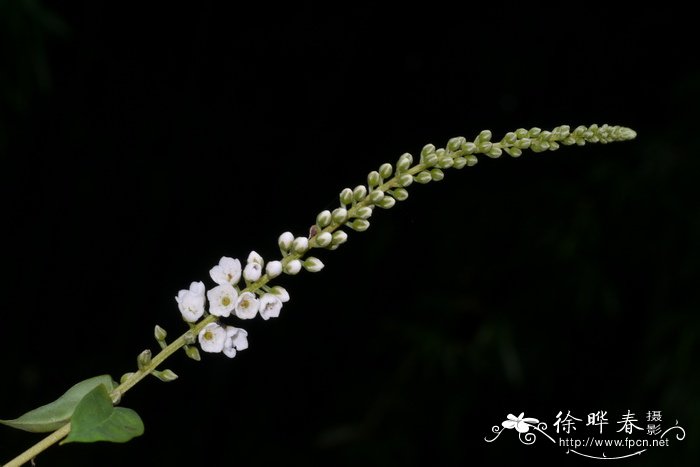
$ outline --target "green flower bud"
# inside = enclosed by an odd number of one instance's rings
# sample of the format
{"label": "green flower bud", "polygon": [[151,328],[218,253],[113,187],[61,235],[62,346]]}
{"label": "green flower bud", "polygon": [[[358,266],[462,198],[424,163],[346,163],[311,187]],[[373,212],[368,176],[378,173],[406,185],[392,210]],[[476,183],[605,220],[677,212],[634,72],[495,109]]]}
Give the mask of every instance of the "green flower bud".
{"label": "green flower bud", "polygon": [[151,373],[160,380],[164,382],[170,382],[176,380],[179,376],[172,371],[168,369],[160,371],[156,370]]}
{"label": "green flower bud", "polygon": [[353,201],[358,202],[364,199],[367,193],[367,189],[362,185],[358,185],[353,191]]}
{"label": "green flower bud", "polygon": [[528,132],[527,130],[523,128],[520,128],[516,130],[515,134],[517,139],[521,139],[526,137],[528,136]]}
{"label": "green flower bud", "polygon": [[121,384],[125,383],[128,379],[134,375],[133,371],[122,375],[120,379],[120,384]]}
{"label": "green flower bud", "polygon": [[432,144],[427,144],[422,148],[421,152],[421,156],[422,158],[434,153],[436,149],[434,145]]}
{"label": "green flower bud", "polygon": [[462,144],[466,141],[464,137],[456,137],[450,139],[447,144],[447,149],[454,152],[459,150],[462,148]]}
{"label": "green flower bud", "polygon": [[519,148],[520,149],[527,149],[530,147],[532,140],[529,138],[522,138],[515,143],[515,147]]}
{"label": "green flower bud", "polygon": [[384,195],[384,192],[380,190],[374,190],[369,194],[369,198],[372,203],[375,204],[383,199]]}
{"label": "green flower bud", "polygon": [[319,247],[326,247],[331,244],[332,238],[332,234],[328,232],[322,232],[321,234],[317,235],[315,239],[316,243]]}
{"label": "green flower bud", "polygon": [[332,245],[337,246],[342,244],[346,242],[348,238],[348,237],[347,233],[341,230],[336,230],[332,235]]}
{"label": "green flower bud", "polygon": [[154,335],[156,340],[159,344],[161,348],[166,348],[167,344],[165,340],[167,336],[167,332],[161,327],[158,325],[156,325],[154,331]]}
{"label": "green flower bud", "polygon": [[355,219],[355,220],[345,225],[358,232],[362,232],[368,229],[370,225],[369,221],[368,221],[364,219]]}
{"label": "green flower bud", "polygon": [[478,149],[480,153],[487,153],[491,150],[492,146],[493,146],[491,142],[483,142],[478,144]]}
{"label": "green flower bud", "polygon": [[429,183],[432,179],[431,174],[427,171],[423,171],[414,176],[414,181],[419,182],[417,183],[425,184]]}
{"label": "green flower bud", "polygon": [[453,166],[454,164],[454,160],[450,157],[445,157],[438,162],[438,167],[442,168],[443,169],[447,169]]}
{"label": "green flower bud", "polygon": [[478,143],[488,142],[491,140],[492,136],[492,132],[489,130],[484,130],[480,132],[480,133],[477,137],[475,143],[480,144]]}
{"label": "green flower bud", "polygon": [[497,158],[501,156],[502,154],[502,149],[501,149],[497,147],[493,147],[488,151],[487,155],[492,158]]}
{"label": "green flower bud", "polygon": [[406,187],[410,186],[413,182],[413,176],[409,174],[405,174],[401,175],[398,181],[398,184],[402,187]]}
{"label": "green flower bud", "polygon": [[439,169],[432,169],[430,172],[431,177],[433,181],[439,181],[443,179],[444,177],[444,173]]}
{"label": "green flower bud", "polygon": [[369,173],[368,178],[368,186],[371,188],[375,187],[381,184],[383,181],[380,175],[377,171],[373,171]]}
{"label": "green flower bud", "polygon": [[332,220],[334,224],[341,224],[346,221],[348,217],[348,213],[346,209],[344,208],[337,208],[333,211],[332,216]]}
{"label": "green flower bud", "polygon": [[438,162],[438,158],[437,154],[433,152],[425,156],[421,156],[421,163],[429,167],[435,166]]}
{"label": "green flower bud", "polygon": [[197,361],[201,361],[201,357],[197,347],[195,346],[190,346],[186,345],[185,347],[184,345],[184,350],[187,356],[188,357],[193,360]]}
{"label": "green flower bud", "polygon": [[138,355],[137,360],[137,362],[139,370],[144,370],[151,362],[152,354],[150,350],[146,349]]}
{"label": "green flower bud", "polygon": [[303,263],[303,267],[310,272],[318,272],[324,268],[324,264],[317,258],[313,257],[308,257]]}
{"label": "green flower bud", "polygon": [[193,331],[189,329],[183,336],[186,344],[190,344],[190,345],[195,343],[197,339],[197,337]]}
{"label": "green flower bud", "polygon": [[291,247],[294,237],[291,232],[285,232],[278,237],[278,243],[280,250],[283,254],[287,253]]}
{"label": "green flower bud", "polygon": [[517,139],[516,134],[513,132],[508,132],[503,138],[501,142],[504,144],[510,145],[514,144]]}
{"label": "green flower bud", "polygon": [[532,138],[538,136],[542,130],[540,128],[534,127],[528,131],[528,136]]}
{"label": "green flower bud", "polygon": [[478,159],[476,156],[470,155],[466,157],[467,163],[468,166],[471,167],[477,164],[478,163]]}
{"label": "green flower bud", "polygon": [[397,188],[395,189],[390,191],[390,194],[398,201],[403,201],[407,199],[409,195],[407,190],[406,190],[402,188]]}
{"label": "green flower bud", "polygon": [[326,210],[325,210],[318,214],[318,215],[316,219],[316,223],[319,227],[323,228],[327,226],[331,223],[331,215],[330,211]]}
{"label": "green flower bud", "polygon": [[373,212],[372,208],[368,206],[364,206],[356,210],[355,217],[363,219],[367,219],[371,217]]}
{"label": "green flower bud", "polygon": [[348,188],[344,188],[341,192],[339,196],[340,202],[343,205],[347,205],[352,203],[353,195],[353,191]]}
{"label": "green flower bud", "polygon": [[302,254],[306,252],[308,250],[309,246],[308,238],[304,237],[296,237],[292,244],[292,249],[295,253]]}
{"label": "green flower bud", "polygon": [[471,142],[465,142],[462,146],[464,153],[468,154],[472,154],[476,152],[477,148],[475,144]]}
{"label": "green flower bud", "polygon": [[509,148],[504,148],[504,151],[508,153],[510,156],[515,157],[519,157],[522,153],[522,152],[519,148],[515,147],[511,147]]}
{"label": "green flower bud", "polygon": [[399,172],[403,172],[409,169],[413,162],[413,160],[412,155],[408,153],[404,153],[398,160],[396,167],[398,173]]}
{"label": "green flower bud", "polygon": [[391,177],[393,172],[393,168],[391,164],[387,163],[385,163],[380,166],[379,170],[379,174],[383,179],[387,179]]}
{"label": "green flower bud", "polygon": [[454,163],[453,167],[457,169],[461,169],[465,167],[467,163],[467,160],[463,157],[458,157],[454,159]]}
{"label": "green flower bud", "polygon": [[385,196],[382,200],[377,203],[376,205],[384,209],[389,209],[395,205],[395,201],[392,197],[388,196]]}

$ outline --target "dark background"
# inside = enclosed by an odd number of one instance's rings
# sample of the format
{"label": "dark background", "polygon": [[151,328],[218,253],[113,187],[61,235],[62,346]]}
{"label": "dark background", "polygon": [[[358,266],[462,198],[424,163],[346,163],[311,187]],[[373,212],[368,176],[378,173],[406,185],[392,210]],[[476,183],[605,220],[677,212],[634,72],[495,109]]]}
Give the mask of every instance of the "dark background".
{"label": "dark background", "polygon": [[[339,189],[363,183],[368,172],[408,151],[417,155],[424,143],[444,144],[452,135],[472,138],[487,127],[498,137],[518,127],[612,123],[635,128],[636,141],[485,160],[473,168],[448,171],[442,183],[410,187],[410,199],[388,212],[377,211],[368,232],[355,235],[339,251],[317,253],[327,265],[322,273],[279,278],[292,297],[278,320],[245,322],[251,347],[233,360],[209,354],[198,364],[179,354],[166,363],[181,379],[169,385],[150,378],[127,394],[122,405],[138,410],[146,425],[146,435],[127,444],[69,445],[50,449],[38,459],[40,465],[344,465],[454,466],[579,460],[542,438],[533,446],[522,446],[510,431],[491,445],[483,441],[508,413],[537,417],[551,425],[559,409],[585,419],[587,412],[608,410],[612,438],[621,414],[631,409],[641,421],[648,410],[662,410],[664,428],[678,420],[688,437],[625,462],[634,465],[694,465],[700,453],[698,278],[700,219],[697,186],[700,164],[696,148],[700,77],[689,13],[668,5],[617,10],[609,5],[480,4],[379,7],[354,2],[331,7],[302,2],[286,6],[235,7],[225,2],[65,2],[0,0],[0,158],[2,225],[2,333],[0,415],[9,419],[58,396],[75,382],[99,374],[132,372],[139,351],[156,347],[151,331],[157,322],[175,336],[185,330],[172,296],[194,279],[210,282],[207,272],[223,254],[244,259],[251,249],[275,260],[277,235],[286,230],[305,234],[319,210],[335,208]],[[0,460],[6,461],[41,437],[1,428]]]}

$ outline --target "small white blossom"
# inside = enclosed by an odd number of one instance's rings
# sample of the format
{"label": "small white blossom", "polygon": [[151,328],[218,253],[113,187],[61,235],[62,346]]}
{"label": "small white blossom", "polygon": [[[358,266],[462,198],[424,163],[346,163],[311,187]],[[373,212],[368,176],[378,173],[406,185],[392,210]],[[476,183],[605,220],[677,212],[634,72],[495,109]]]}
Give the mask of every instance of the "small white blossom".
{"label": "small white blossom", "polygon": [[324,264],[317,258],[313,257],[309,257],[304,261],[303,265],[306,270],[310,272],[318,272],[324,268]]}
{"label": "small white blossom", "polygon": [[241,351],[248,348],[247,332],[243,329],[227,325],[225,329],[226,335],[223,348],[223,352],[227,357],[231,358],[235,357],[237,351]]}
{"label": "small white blossom", "polygon": [[191,322],[195,322],[204,314],[205,300],[205,285],[201,282],[191,282],[189,290],[180,290],[175,298],[178,304],[178,307],[185,321]]}
{"label": "small white blossom", "polygon": [[266,268],[266,272],[271,279],[276,277],[280,275],[282,271],[282,265],[280,261],[272,261],[267,264]]}
{"label": "small white blossom", "polygon": [[290,248],[294,239],[293,233],[289,232],[284,232],[284,233],[280,235],[278,240],[278,244],[281,250],[288,251]]}
{"label": "small white blossom", "polygon": [[241,262],[237,259],[226,257],[222,257],[220,260],[218,265],[213,267],[210,271],[210,275],[213,281],[220,285],[227,284],[236,285],[240,279],[241,275]]}
{"label": "small white blossom", "polygon": [[271,293],[276,296],[280,299],[282,303],[285,303],[289,301],[290,297],[286,289],[281,286],[275,286],[270,289],[270,293]]}
{"label": "small white blossom", "polygon": [[279,317],[280,312],[283,305],[281,300],[276,296],[270,293],[265,293],[260,300],[260,305],[259,312],[261,316],[264,320],[268,320],[270,318],[275,318]]}
{"label": "small white blossom", "polygon": [[243,292],[239,297],[235,307],[235,315],[241,319],[250,319],[254,318],[258,311],[259,307],[259,301],[253,293],[249,292]]}
{"label": "small white blossom", "polygon": [[254,282],[258,280],[261,276],[262,272],[262,267],[260,263],[254,262],[249,262],[246,266],[243,272],[244,277],[247,282]]}
{"label": "small white blossom", "polygon": [[264,266],[264,261],[262,257],[256,252],[255,251],[251,251],[247,259],[247,263],[256,263],[262,266]]}
{"label": "small white blossom", "polygon": [[223,351],[227,335],[226,330],[216,323],[209,323],[201,330],[198,337],[199,343],[203,351],[213,353],[217,353]]}
{"label": "small white blossom", "polygon": [[238,298],[238,293],[234,287],[227,283],[210,289],[207,293],[207,297],[209,301],[209,312],[213,315],[223,317],[228,317],[233,309],[234,309]]}
{"label": "small white blossom", "polygon": [[297,259],[288,262],[284,268],[284,272],[288,274],[293,275],[297,274],[301,269],[302,263]]}
{"label": "small white blossom", "polygon": [[308,249],[308,238],[304,237],[297,237],[293,242],[292,244],[292,248],[295,252],[299,253],[303,253],[307,251]]}

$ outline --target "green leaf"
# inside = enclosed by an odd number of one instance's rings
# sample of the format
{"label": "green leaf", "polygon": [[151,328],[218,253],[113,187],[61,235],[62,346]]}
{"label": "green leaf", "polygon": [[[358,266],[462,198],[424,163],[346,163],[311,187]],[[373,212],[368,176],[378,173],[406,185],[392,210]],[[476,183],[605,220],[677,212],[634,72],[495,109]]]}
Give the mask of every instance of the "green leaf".
{"label": "green leaf", "polygon": [[135,437],[143,434],[144,430],[143,422],[137,413],[131,409],[113,406],[108,392],[104,386],[98,386],[88,393],[79,403],[71,419],[71,430],[68,436],[61,444],[72,442],[88,442],[105,441],[122,443],[130,440]]}
{"label": "green leaf", "polygon": [[32,432],[47,432],[54,431],[62,426],[69,421],[76,407],[83,397],[98,386],[103,386],[109,391],[115,388],[111,376],[107,375],[96,376],[78,383],[72,387],[64,394],[60,398],[53,402],[30,411],[18,418],[13,420],[0,420],[0,423],[15,428]]}

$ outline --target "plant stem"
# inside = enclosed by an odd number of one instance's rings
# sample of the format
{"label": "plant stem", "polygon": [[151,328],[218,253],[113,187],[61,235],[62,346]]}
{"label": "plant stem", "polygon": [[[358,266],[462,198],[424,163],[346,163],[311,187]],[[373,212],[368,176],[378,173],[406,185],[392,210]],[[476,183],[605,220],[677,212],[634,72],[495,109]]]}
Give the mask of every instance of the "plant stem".
{"label": "plant stem", "polygon": [[71,425],[67,422],[64,426],[53,432],[48,436],[7,463],[2,466],[5,467],[18,467],[33,460],[36,456],[69,434]]}

